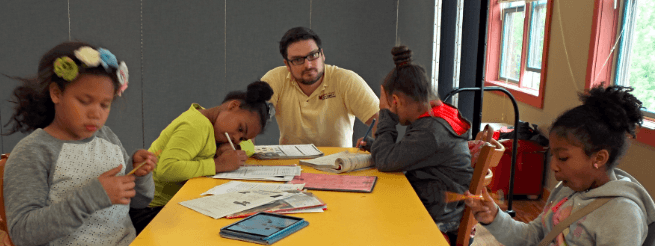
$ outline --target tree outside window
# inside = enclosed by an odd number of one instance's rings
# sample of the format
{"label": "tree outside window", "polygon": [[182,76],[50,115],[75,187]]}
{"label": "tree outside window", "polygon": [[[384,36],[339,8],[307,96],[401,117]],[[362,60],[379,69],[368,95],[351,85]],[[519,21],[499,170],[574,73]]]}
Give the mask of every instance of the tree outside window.
{"label": "tree outside window", "polygon": [[633,93],[643,104],[645,108],[644,112],[647,117],[655,118],[655,20],[655,1],[643,0],[627,0],[624,5],[623,20],[618,32],[620,36],[618,61],[616,68],[615,83],[619,85],[630,86],[635,88]]}

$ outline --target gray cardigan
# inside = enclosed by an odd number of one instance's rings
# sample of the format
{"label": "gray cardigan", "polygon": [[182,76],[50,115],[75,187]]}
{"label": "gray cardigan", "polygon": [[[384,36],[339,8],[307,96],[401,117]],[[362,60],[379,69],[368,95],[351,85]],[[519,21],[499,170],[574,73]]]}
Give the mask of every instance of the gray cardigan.
{"label": "gray cardigan", "polygon": [[443,118],[429,117],[420,118],[407,127],[406,132],[402,139],[397,143],[398,133],[395,126],[399,123],[398,116],[385,109],[380,111],[380,115],[374,142],[371,147],[371,152],[377,169],[384,172],[391,172],[406,171],[405,175],[435,222],[440,223],[459,223],[464,207],[464,202],[446,204],[444,200],[445,196],[444,191],[463,193],[468,189],[473,173],[467,141],[469,139],[470,131],[458,136]]}

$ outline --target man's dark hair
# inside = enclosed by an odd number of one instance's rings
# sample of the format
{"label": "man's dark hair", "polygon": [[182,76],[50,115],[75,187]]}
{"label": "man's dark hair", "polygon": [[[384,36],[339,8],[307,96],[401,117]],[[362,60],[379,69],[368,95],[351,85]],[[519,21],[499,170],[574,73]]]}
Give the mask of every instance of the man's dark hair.
{"label": "man's dark hair", "polygon": [[296,27],[287,31],[281,39],[279,45],[280,53],[286,61],[288,55],[287,50],[288,46],[298,41],[305,40],[313,39],[320,50],[321,48],[321,41],[318,35],[308,28],[304,27]]}

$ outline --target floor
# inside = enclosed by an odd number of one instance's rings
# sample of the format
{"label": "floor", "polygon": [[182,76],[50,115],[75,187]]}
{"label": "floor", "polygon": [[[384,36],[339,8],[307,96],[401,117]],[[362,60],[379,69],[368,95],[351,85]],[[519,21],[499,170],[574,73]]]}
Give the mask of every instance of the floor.
{"label": "floor", "polygon": [[[538,217],[542,210],[545,206],[545,198],[543,199],[532,200],[522,197],[524,198],[518,198],[512,201],[512,208],[516,213],[515,219],[519,221],[526,222],[526,223],[531,221]],[[506,211],[508,206],[507,201],[503,204],[499,204],[500,208]]]}

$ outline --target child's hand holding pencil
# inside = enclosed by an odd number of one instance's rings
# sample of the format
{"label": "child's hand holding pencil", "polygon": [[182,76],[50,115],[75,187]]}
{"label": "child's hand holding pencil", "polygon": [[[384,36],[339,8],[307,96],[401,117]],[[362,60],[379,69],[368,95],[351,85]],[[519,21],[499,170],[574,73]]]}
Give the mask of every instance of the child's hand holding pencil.
{"label": "child's hand holding pencil", "polygon": [[361,150],[370,151],[371,146],[367,146],[367,138],[369,134],[373,128],[375,124],[377,119],[374,118],[371,123],[365,135],[361,138],[357,140],[357,143],[356,148],[358,148]]}
{"label": "child's hand holding pencil", "polygon": [[152,153],[144,149],[139,149],[133,156],[133,169],[127,175],[131,175],[133,174],[138,177],[146,175],[153,171],[156,166],[158,160],[157,156],[162,152],[157,150],[157,153]]}
{"label": "child's hand holding pencil", "polygon": [[485,224],[489,224],[493,222],[498,212],[498,207],[495,203],[492,197],[488,193],[486,188],[482,188],[482,196],[476,196],[467,191],[463,194],[466,205],[471,208],[472,213],[477,221]]}
{"label": "child's hand holding pencil", "polygon": [[229,144],[229,149],[222,144],[219,148],[223,149],[222,153],[214,158],[215,165],[215,169],[216,173],[232,171],[236,170],[244,164],[248,157],[245,151],[241,150],[237,150],[231,138],[227,132],[225,132],[225,142]]}

